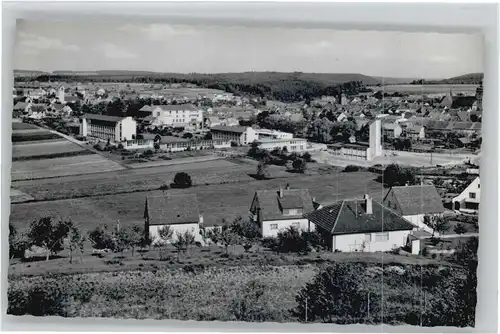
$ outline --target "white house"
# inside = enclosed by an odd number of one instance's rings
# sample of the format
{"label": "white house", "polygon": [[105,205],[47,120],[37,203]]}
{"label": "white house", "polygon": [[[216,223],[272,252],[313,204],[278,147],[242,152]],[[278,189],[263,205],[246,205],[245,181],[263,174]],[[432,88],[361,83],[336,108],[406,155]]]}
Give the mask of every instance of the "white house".
{"label": "white house", "polygon": [[452,199],[453,207],[456,210],[466,213],[478,213],[479,209],[480,197],[480,178],[478,175],[472,182],[462,193],[456,197]]}
{"label": "white house", "polygon": [[293,226],[302,231],[315,231],[315,226],[302,216],[314,210],[312,199],[307,189],[286,189],[280,188],[278,191],[274,190],[260,190],[255,193],[250,209],[250,216],[251,220],[258,224],[262,237],[276,237],[279,232]]}
{"label": "white house", "polygon": [[274,130],[266,129],[256,129],[257,135],[258,135],[258,139],[270,138],[275,139],[292,139],[294,135],[291,133]]}
{"label": "white house", "polygon": [[263,139],[258,139],[258,148],[267,150],[271,151],[277,149],[281,150],[286,148],[287,152],[296,152],[298,153],[307,151],[309,147],[307,139],[302,138],[282,139],[278,139],[267,138]]}
{"label": "white house", "polygon": [[424,224],[424,215],[441,215],[444,213],[444,209],[441,198],[438,193],[434,185],[415,185],[413,186],[396,186],[391,188],[383,199],[383,205],[392,210],[422,230],[431,233],[433,232],[432,228]]}
{"label": "white house", "polygon": [[211,129],[212,139],[217,140],[227,140],[236,142],[239,145],[247,145],[253,142],[258,139],[258,135],[254,129],[250,127],[232,126],[212,126]]}
{"label": "white house", "polygon": [[146,237],[150,237],[153,243],[159,242],[159,230],[168,225],[173,231],[172,241],[177,240],[177,234],[182,234],[187,231],[195,237],[195,241],[202,242],[200,231],[200,224],[203,224],[203,216],[199,214],[197,196],[194,194],[183,194],[179,195],[153,196],[146,197],[144,216]]}
{"label": "white house", "polygon": [[109,140],[112,142],[119,142],[132,139],[135,139],[136,133],[136,121],[131,117],[121,117],[101,115],[86,114],[80,118],[80,135],[84,137],[92,137],[104,140]]}
{"label": "white house", "polygon": [[176,105],[160,105],[144,106],[138,111],[150,112],[152,117],[156,119],[159,124],[167,126],[178,127],[183,127],[192,126],[196,128],[201,128],[203,124],[203,111],[199,109],[191,104],[180,104]]}
{"label": "white house", "polygon": [[402,130],[401,126],[398,125],[400,124],[394,123],[384,123],[383,122],[382,127],[383,136],[390,139],[398,138],[401,136]]}
{"label": "white house", "polygon": [[382,252],[405,246],[411,232],[417,227],[388,208],[377,202],[366,194],[364,199],[342,200],[330,205],[324,206],[313,212],[306,214],[305,216],[325,238],[329,246],[332,251],[353,252]]}

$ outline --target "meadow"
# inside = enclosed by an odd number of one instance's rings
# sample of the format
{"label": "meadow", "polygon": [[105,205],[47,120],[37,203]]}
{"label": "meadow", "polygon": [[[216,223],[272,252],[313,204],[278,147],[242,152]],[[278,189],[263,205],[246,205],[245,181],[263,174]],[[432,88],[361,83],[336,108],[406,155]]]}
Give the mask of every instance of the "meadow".
{"label": "meadow", "polygon": [[[85,179],[80,181],[64,182],[58,179],[51,183],[46,180],[38,185],[32,182],[15,182],[13,187],[27,193],[36,199],[84,195],[88,194],[88,197],[15,204],[11,206],[10,221],[22,230],[34,219],[47,215],[70,218],[76,223],[83,224],[83,227],[90,230],[105,223],[113,224],[119,219],[122,224],[143,223],[144,203],[146,196],[163,195],[163,190],[140,191],[136,189],[141,188],[158,189],[161,185],[172,181],[173,177],[168,177],[167,173],[159,174],[147,181],[145,175],[138,176],[137,180],[132,182],[121,174],[128,171],[115,173],[114,179],[91,180]],[[246,218],[256,190],[271,189],[278,189],[288,184],[293,188],[308,188],[311,196],[321,201],[332,201],[345,198],[362,197],[366,192],[377,200],[381,200],[387,190],[375,181],[376,175],[368,172],[344,173],[336,173],[321,175],[305,175],[285,173],[287,177],[258,181],[246,175],[249,180],[221,184],[221,182],[229,182],[231,177],[242,177],[241,172],[213,174],[214,183],[208,185],[196,183],[196,175],[211,175],[205,170],[187,172],[193,176],[194,187],[186,189],[170,189],[166,191],[170,194],[195,193],[198,197],[199,209],[207,224],[217,224],[224,218],[230,220],[239,216]],[[99,191],[137,190],[133,192],[98,196]]]}
{"label": "meadow", "polygon": [[92,154],[81,146],[65,140],[57,141],[49,142],[45,141],[40,143],[32,142],[28,144],[23,144],[13,145],[12,154],[13,161],[20,160],[31,160],[49,157],[60,157],[65,155],[70,156],[78,155],[77,152],[80,154]]}
{"label": "meadow", "polygon": [[[37,305],[31,308],[31,312],[48,312],[70,317],[98,317],[196,320],[298,322],[303,315],[291,311],[297,309],[296,296],[307,283],[311,282],[317,273],[324,268],[325,264],[306,264],[281,266],[261,265],[230,267],[218,267],[186,266],[182,268],[166,268],[150,271],[145,270],[65,275],[25,277],[10,277],[8,313],[23,314],[31,298],[41,299]],[[386,265],[351,263],[360,274],[355,278],[362,283],[363,290],[359,292],[363,299],[370,299],[369,305],[363,304],[368,311],[366,317],[354,319],[347,313],[332,320],[337,323],[368,322],[378,323],[382,317],[384,323],[393,324],[410,323],[417,325],[420,319],[425,326],[449,308],[454,309],[457,291],[456,286],[446,289],[436,288],[434,283],[443,284],[449,280],[456,284],[463,281],[465,274],[463,268],[452,268],[442,265],[412,265],[390,264]]]}

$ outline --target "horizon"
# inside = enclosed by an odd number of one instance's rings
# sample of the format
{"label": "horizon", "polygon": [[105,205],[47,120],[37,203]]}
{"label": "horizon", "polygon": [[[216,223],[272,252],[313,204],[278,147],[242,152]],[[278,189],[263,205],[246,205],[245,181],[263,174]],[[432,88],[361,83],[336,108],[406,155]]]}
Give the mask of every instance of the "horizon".
{"label": "horizon", "polygon": [[228,72],[163,72],[147,70],[134,70],[112,69],[81,70],[58,70],[48,71],[25,69],[13,69],[13,71],[28,72],[40,72],[52,75],[60,75],[53,72],[67,72],[84,73],[86,72],[90,74],[94,72],[139,72],[155,74],[180,74],[184,75],[193,74],[209,75],[226,74],[253,73],[281,73],[285,74],[294,73],[312,74],[325,75],[347,75],[345,74],[361,75],[374,78],[375,79],[380,78],[397,79],[401,80],[405,79],[410,80],[420,79],[427,80],[446,80],[451,78],[475,74],[485,74],[482,72],[473,72],[458,74],[451,77],[429,77],[425,78],[409,77],[398,77],[396,76],[386,77],[361,73],[351,72],[311,72],[289,71],[286,72],[282,71],[265,70],[261,71],[250,71]]}
{"label": "horizon", "polygon": [[293,72],[331,74],[349,73],[377,77],[409,79],[448,78],[470,73],[484,72],[482,35],[476,34],[417,33],[411,32],[284,28],[243,27],[239,26],[146,24],[136,23],[114,23],[83,21],[21,21],[17,24],[14,68],[29,68],[35,71],[52,72],[57,71],[92,72],[99,68],[107,68],[103,71],[143,71],[161,73],[203,73],[207,74],[253,72]]}

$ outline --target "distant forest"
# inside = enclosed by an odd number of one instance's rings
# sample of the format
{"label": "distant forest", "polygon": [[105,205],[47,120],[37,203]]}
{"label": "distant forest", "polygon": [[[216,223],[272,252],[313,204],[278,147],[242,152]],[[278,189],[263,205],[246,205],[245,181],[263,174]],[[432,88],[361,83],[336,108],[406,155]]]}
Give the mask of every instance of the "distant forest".
{"label": "distant forest", "polygon": [[75,82],[120,82],[158,84],[189,83],[205,88],[217,89],[243,96],[258,96],[262,98],[288,102],[300,101],[324,95],[337,96],[342,92],[348,95],[354,95],[360,92],[369,92],[367,85],[378,84],[377,79],[359,74],[323,74],[295,72],[291,73],[267,72],[252,72],[217,74],[172,74],[168,73],[162,74],[146,72],[128,72],[123,73],[99,71],[96,75],[44,74],[35,77],[31,76],[16,76],[16,81],[31,81],[47,82],[52,81]]}
{"label": "distant forest", "polygon": [[448,79],[440,80],[415,80],[411,82],[411,84],[416,85],[429,84],[479,84],[482,82],[484,75],[483,73],[471,73],[465,75],[454,77]]}

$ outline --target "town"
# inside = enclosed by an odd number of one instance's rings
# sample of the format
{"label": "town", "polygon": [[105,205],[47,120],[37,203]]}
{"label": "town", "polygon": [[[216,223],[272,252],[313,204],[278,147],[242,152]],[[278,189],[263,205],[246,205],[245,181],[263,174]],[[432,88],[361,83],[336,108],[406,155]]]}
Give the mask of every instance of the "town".
{"label": "town", "polygon": [[[349,82],[329,88],[332,94],[307,97],[300,101],[284,102],[242,92],[231,93],[218,89],[204,88],[188,82],[172,83],[103,82],[91,77],[65,79],[64,74],[37,78],[18,77],[13,91],[12,156],[10,276],[35,276],[66,272],[73,273],[157,270],[164,266],[195,272],[205,267],[236,266],[245,267],[251,263],[277,265],[320,262],[392,263],[391,268],[404,272],[407,264],[443,265],[461,259],[477,238],[480,195],[481,83],[473,85],[368,85],[358,82]],[[259,321],[254,315],[236,313],[236,320]],[[289,320],[288,316],[266,314],[263,319]],[[373,305],[370,321],[380,321]],[[429,90],[419,95],[420,88]],[[426,321],[416,317],[415,323]]]}

